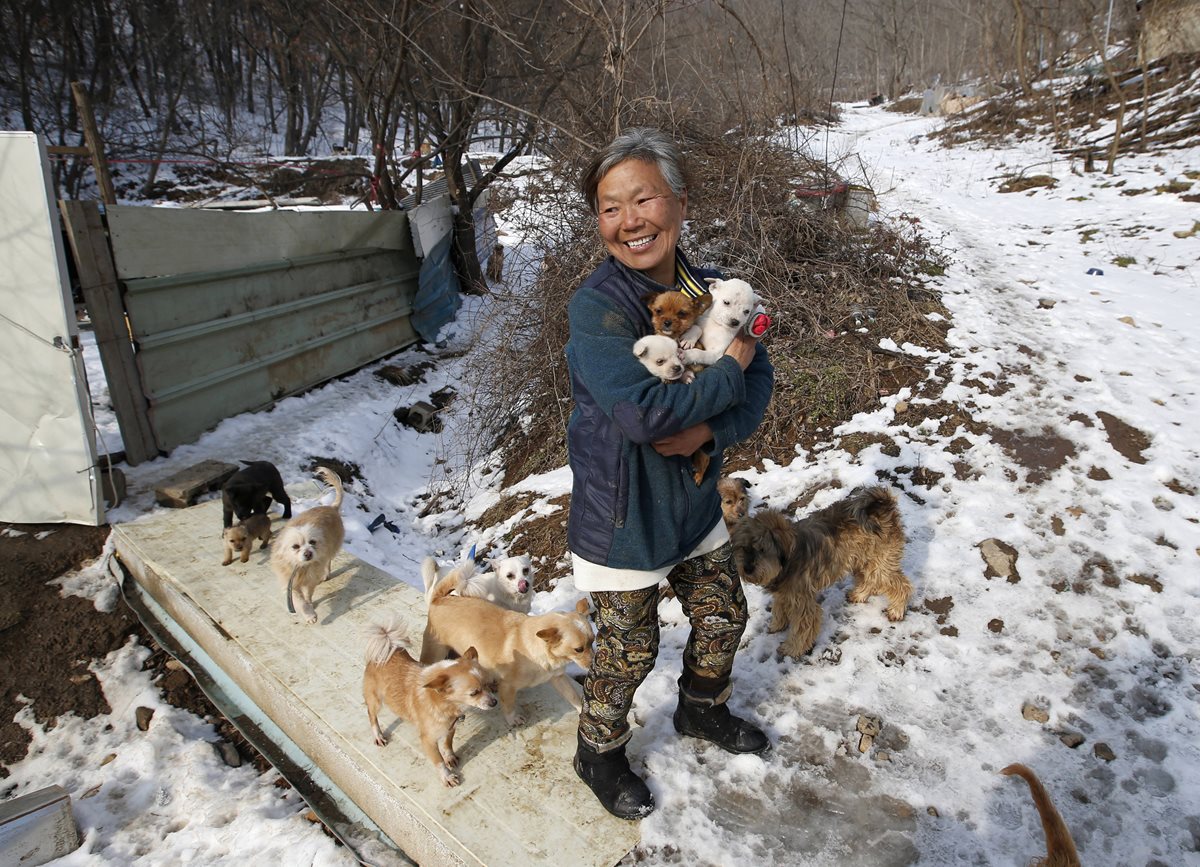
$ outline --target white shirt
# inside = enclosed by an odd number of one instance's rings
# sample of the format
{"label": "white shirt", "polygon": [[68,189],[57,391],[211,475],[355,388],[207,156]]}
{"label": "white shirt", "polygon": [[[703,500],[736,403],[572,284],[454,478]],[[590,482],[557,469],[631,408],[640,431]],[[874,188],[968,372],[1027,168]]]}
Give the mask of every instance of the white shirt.
{"label": "white shirt", "polygon": [[[628,591],[642,589],[658,585],[677,564],[650,571],[614,568],[592,563],[572,552],[571,556],[576,588],[583,591]],[[714,551],[731,540],[724,520],[718,519],[714,527],[684,560],[688,560]]]}

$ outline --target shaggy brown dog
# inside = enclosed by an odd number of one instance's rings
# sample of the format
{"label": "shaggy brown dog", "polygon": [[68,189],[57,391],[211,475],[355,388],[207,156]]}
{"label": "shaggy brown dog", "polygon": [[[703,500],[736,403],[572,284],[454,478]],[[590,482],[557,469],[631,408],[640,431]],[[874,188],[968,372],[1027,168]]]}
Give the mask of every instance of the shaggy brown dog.
{"label": "shaggy brown dog", "polygon": [[699,329],[694,327],[698,318],[712,303],[712,295],[706,294],[693,298],[675,289],[648,293],[641,300],[650,310],[655,334],[670,337],[678,342],[687,340],[690,348],[699,337]]}
{"label": "shaggy brown dog", "polygon": [[822,613],[817,594],[851,572],[855,585],[847,597],[858,604],[879,593],[888,596],[887,617],[894,621],[903,619],[912,584],[901,569],[904,537],[894,497],[885,487],[858,488],[846,498],[795,523],[776,510],[764,510],[738,522],[732,534],[733,551],[742,578],[773,593],[773,612],[768,632],[774,633],[788,627],[792,630],[781,646],[781,653],[796,658],[810,651],[821,626]]}
{"label": "shaggy brown dog", "polygon": [[1005,775],[1017,775],[1024,779],[1028,785],[1042,822],[1048,854],[1043,858],[1037,858],[1028,863],[1033,867],[1082,867],[1070,833],[1043,786],[1031,769],[1019,763],[1007,766],[999,772]]}

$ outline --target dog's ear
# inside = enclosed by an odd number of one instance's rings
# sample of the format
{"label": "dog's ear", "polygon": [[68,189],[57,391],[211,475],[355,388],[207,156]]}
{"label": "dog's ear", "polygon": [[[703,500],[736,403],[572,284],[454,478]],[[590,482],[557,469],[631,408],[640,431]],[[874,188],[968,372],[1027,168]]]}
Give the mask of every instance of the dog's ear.
{"label": "dog's ear", "polygon": [[649,353],[650,349],[649,345],[640,341],[634,345],[634,353],[637,358],[642,359],[646,357]]}
{"label": "dog's ear", "polygon": [[709,308],[712,304],[713,299],[711,294],[706,293],[694,299],[697,315],[701,314]]}
{"label": "dog's ear", "polygon": [[586,617],[589,613],[590,609],[589,604],[586,598],[581,598],[577,603],[575,607],[576,613]]}
{"label": "dog's ear", "polygon": [[470,646],[462,656],[463,659],[469,661],[473,661],[478,659],[478,651],[474,646]]}
{"label": "dog's ear", "polygon": [[781,514],[781,520],[772,522],[770,528],[770,537],[778,552],[780,563],[786,563],[794,551],[796,540],[795,533],[790,521],[785,520]]}
{"label": "dog's ear", "polygon": [[437,676],[426,683],[424,688],[434,690],[440,692],[444,692],[448,689],[450,680],[449,674],[442,673]]}
{"label": "dog's ear", "polygon": [[558,627],[546,627],[535,634],[549,645],[553,645],[559,642],[562,637]]}
{"label": "dog's ear", "polygon": [[487,558],[487,563],[490,571],[497,573],[499,573],[499,568],[502,558]]}
{"label": "dog's ear", "polygon": [[743,478],[736,478],[737,482],[739,482],[742,488],[743,492],[748,492],[751,487],[749,481]]}
{"label": "dog's ear", "polygon": [[705,277],[705,282],[710,285],[720,282],[720,278]]}

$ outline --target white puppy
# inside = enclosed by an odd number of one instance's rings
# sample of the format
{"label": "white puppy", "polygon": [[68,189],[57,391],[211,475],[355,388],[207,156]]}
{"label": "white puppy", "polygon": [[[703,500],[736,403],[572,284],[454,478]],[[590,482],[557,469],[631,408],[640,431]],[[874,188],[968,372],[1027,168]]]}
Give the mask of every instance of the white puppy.
{"label": "white puppy", "polygon": [[330,577],[332,560],[342,547],[344,536],[344,529],[339,510],[343,500],[343,490],[340,478],[334,471],[326,467],[317,467],[315,473],[336,490],[334,502],[328,506],[317,506],[293,517],[278,534],[271,544],[270,564],[281,584],[286,586],[288,610],[294,612],[297,606],[307,623],[316,623],[318,618],[313,603],[313,592],[318,585]]}
{"label": "white puppy", "polygon": [[707,366],[716,363],[740,330],[744,328],[756,310],[760,308],[760,299],[749,284],[739,279],[718,280],[708,277],[712,305],[702,314],[697,323],[701,330],[700,343],[703,348],[684,348],[682,355],[684,363]]}
{"label": "white puppy", "polygon": [[459,585],[459,593],[464,596],[480,598],[519,613],[529,613],[532,601],[532,564],[528,555],[489,559],[490,571],[469,576]]}
{"label": "white puppy", "polygon": [[529,613],[532,602],[532,565],[528,555],[489,559],[490,572],[477,573],[473,561],[467,560],[442,570],[432,557],[427,557],[421,566],[427,604],[430,600],[435,584],[455,571],[460,577],[455,595],[480,598],[507,609],[521,613]]}
{"label": "white puppy", "polygon": [[648,335],[635,342],[633,349],[635,355],[648,371],[665,383],[675,382],[690,383],[694,378],[694,374],[683,363],[679,346],[672,338],[661,335]]}

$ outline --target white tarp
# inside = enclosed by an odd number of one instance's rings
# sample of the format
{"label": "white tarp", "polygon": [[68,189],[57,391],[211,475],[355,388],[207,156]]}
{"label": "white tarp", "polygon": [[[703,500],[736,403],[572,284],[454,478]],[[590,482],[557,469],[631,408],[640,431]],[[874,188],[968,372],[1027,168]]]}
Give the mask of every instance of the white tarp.
{"label": "white tarp", "polygon": [[45,151],[35,134],[27,132],[0,132],[0,521],[19,523],[75,523],[97,525],[103,523],[103,504],[99,490],[94,434],[82,357],[79,352],[73,304],[66,281],[66,264]]}

